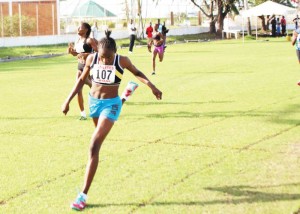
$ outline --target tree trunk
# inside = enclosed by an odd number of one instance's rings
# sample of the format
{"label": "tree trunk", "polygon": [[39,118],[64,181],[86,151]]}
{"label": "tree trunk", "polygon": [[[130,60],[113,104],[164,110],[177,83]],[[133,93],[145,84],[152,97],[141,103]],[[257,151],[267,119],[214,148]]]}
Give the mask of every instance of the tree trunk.
{"label": "tree trunk", "polygon": [[224,24],[224,18],[226,17],[227,13],[228,12],[224,12],[223,14],[223,9],[224,9],[222,0],[218,0],[218,14],[217,18],[218,28],[216,34],[217,37],[220,38],[222,37],[222,33]]}
{"label": "tree trunk", "polygon": [[264,15],[258,17],[261,19],[263,31],[265,31],[265,33],[267,29],[266,28],[266,24]]}
{"label": "tree trunk", "polygon": [[141,0],[137,0],[138,6],[138,15],[139,19],[138,26],[138,32],[137,37],[140,38],[144,39],[144,35],[143,31],[144,33],[143,28],[144,30],[143,21],[142,15],[141,4]]}
{"label": "tree trunk", "polygon": [[267,15],[267,21],[266,26],[266,30],[269,30],[270,19],[270,15]]}
{"label": "tree trunk", "polygon": [[127,0],[125,0],[125,7],[126,19],[126,23],[129,23],[129,9]]}
{"label": "tree trunk", "polygon": [[214,1],[211,0],[210,9],[210,20],[211,18],[210,23],[210,30],[209,32],[214,34],[215,32],[216,34],[216,30],[215,23],[217,21],[215,21],[213,13]]}
{"label": "tree trunk", "polygon": [[247,32],[248,30],[248,35],[252,35],[252,32],[250,19],[248,16],[247,21],[247,29],[248,27]]}
{"label": "tree trunk", "polygon": [[[247,20],[247,27],[248,35],[251,35],[252,34],[251,25],[250,17],[248,17]],[[247,10],[249,9],[248,4],[248,0],[244,0],[244,9]]]}
{"label": "tree trunk", "polygon": [[215,20],[212,19],[210,23],[210,28],[209,32],[213,34],[217,33],[216,32],[216,30],[215,23],[216,25]]}

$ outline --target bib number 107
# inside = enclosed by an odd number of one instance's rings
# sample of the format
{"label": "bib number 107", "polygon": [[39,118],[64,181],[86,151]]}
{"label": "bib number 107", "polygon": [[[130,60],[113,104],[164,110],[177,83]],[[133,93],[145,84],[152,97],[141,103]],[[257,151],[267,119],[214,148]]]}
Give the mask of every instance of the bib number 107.
{"label": "bib number 107", "polygon": [[97,79],[108,80],[109,80],[112,72],[112,70],[101,70],[103,71],[97,70]]}

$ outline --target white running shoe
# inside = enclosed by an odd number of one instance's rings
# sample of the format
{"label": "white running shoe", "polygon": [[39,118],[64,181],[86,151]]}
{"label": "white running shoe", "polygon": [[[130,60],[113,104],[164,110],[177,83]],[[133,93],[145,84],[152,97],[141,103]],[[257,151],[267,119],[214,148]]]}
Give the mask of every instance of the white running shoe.
{"label": "white running shoe", "polygon": [[121,99],[128,100],[130,96],[131,96],[138,86],[138,84],[132,81],[128,82],[128,83],[121,96]]}

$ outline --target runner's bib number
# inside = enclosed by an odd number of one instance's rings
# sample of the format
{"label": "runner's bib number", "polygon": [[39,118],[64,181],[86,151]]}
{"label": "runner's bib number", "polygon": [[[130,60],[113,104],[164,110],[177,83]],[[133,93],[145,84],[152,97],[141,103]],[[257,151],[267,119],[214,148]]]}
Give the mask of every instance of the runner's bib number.
{"label": "runner's bib number", "polygon": [[115,83],[115,74],[116,70],[115,66],[111,65],[98,65],[97,67],[93,69],[93,74],[92,72],[93,78],[93,80],[98,83],[102,83],[109,84]]}

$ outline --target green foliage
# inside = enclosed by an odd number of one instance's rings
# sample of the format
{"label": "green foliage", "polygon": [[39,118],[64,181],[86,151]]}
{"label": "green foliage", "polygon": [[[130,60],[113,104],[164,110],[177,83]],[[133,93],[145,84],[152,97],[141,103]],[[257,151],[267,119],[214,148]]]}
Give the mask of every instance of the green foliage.
{"label": "green foliage", "polygon": [[187,14],[185,13],[180,13],[176,14],[174,18],[177,19],[174,21],[181,22],[187,18]]}
{"label": "green foliage", "polygon": [[[3,19],[3,27],[4,35],[5,37],[16,36],[20,36],[20,19],[18,14],[11,16],[5,16]],[[33,31],[36,25],[36,23],[34,19],[26,16],[21,16],[21,22],[22,36],[30,35],[31,31]],[[0,24],[0,32],[2,31],[1,26]]]}
{"label": "green foliage", "polygon": [[108,24],[108,28],[111,28],[109,29],[114,28],[115,28],[115,24],[116,26],[115,22],[109,22]]}

